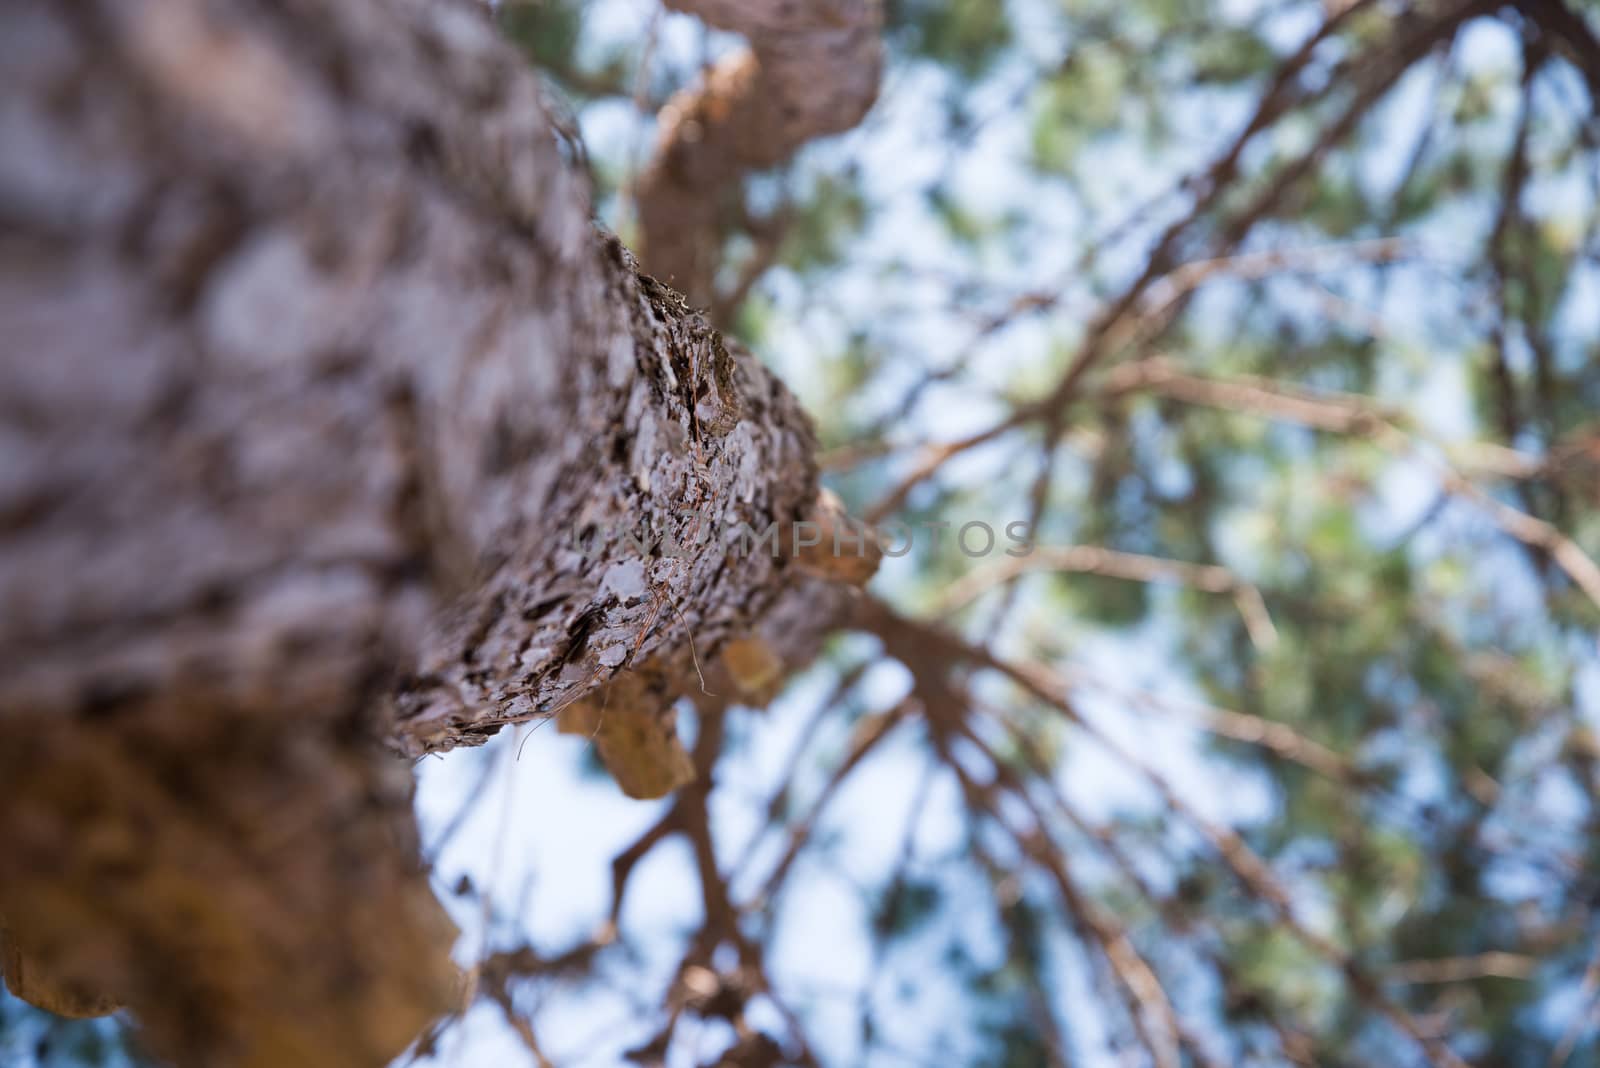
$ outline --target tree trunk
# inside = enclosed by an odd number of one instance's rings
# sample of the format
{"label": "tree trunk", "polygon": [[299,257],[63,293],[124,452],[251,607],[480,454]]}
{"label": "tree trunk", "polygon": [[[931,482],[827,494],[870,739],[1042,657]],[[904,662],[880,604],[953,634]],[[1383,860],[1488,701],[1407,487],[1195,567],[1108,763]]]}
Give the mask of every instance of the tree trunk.
{"label": "tree trunk", "polygon": [[[418,0],[11,0],[0,8],[0,776],[0,911],[32,985],[130,1004],[158,1052],[186,1064],[380,1064],[457,998],[448,927],[418,867],[407,767],[381,748],[414,755],[481,741],[505,724],[549,715],[623,674],[630,700],[605,708],[616,732],[651,735],[646,764],[673,747],[670,704],[694,664],[748,631],[801,570],[785,555],[739,551],[738,532],[811,517],[817,499],[811,428],[777,380],[591,227],[587,196],[525,70],[476,5]],[[819,596],[819,618],[784,625],[800,645],[812,640],[833,600]],[[635,788],[655,793],[681,780],[670,772]]]}

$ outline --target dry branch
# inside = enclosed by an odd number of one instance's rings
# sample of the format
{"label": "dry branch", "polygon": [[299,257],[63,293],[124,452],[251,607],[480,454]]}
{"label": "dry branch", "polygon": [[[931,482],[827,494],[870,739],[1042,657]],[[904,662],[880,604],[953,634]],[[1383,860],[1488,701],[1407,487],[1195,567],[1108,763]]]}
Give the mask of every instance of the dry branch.
{"label": "dry branch", "polygon": [[960,610],[992,588],[1010,583],[1023,575],[1040,572],[1072,572],[1093,574],[1142,583],[1170,582],[1204,592],[1229,596],[1234,600],[1252,642],[1261,650],[1271,649],[1278,636],[1259,589],[1220,565],[1201,565],[1092,546],[1037,547],[1025,556],[1011,557],[975,571],[951,586],[939,601],[935,615],[943,617]]}
{"label": "dry branch", "polygon": [[1525,479],[1545,473],[1547,466],[1513,449],[1487,442],[1448,447],[1398,425],[1398,417],[1367,398],[1349,394],[1322,394],[1255,377],[1218,378],[1183,371],[1167,360],[1155,358],[1124,365],[1108,373],[1104,389],[1110,395],[1144,390],[1187,403],[1308,426],[1312,428],[1364,438],[1398,458],[1415,454],[1426,444],[1444,456],[1427,458],[1445,493],[1470,502],[1482,510],[1503,533],[1522,544],[1544,552],[1596,606],[1600,608],[1600,567],[1578,544],[1553,525],[1500,500],[1462,474],[1460,466],[1492,476]]}

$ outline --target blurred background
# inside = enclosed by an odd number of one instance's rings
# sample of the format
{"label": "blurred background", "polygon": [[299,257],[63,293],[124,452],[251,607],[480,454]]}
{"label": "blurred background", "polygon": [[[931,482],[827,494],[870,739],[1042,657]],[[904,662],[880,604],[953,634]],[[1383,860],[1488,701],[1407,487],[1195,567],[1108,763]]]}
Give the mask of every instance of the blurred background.
{"label": "blurred background", "polygon": [[[875,106],[854,129],[805,144],[792,159],[706,191],[717,240],[699,304],[778,371],[816,420],[826,482],[858,517],[924,527],[871,581],[872,622],[845,627],[763,707],[681,708],[680,729],[716,775],[690,802],[624,799],[582,738],[535,726],[418,766],[418,806],[438,891],[464,930],[457,952],[478,998],[405,1059],[442,1065],[1279,1065],[1600,1065],[1600,661],[1600,224],[1600,11],[1572,0],[1493,4],[1246,0],[891,0],[882,8],[885,60]],[[639,192],[662,137],[662,110],[747,43],[649,0],[505,0],[495,16],[540,70],[595,188],[598,216],[651,264]],[[0,1000],[0,1064],[137,1064],[120,1021],[67,1022]],[[956,535],[968,523],[1028,525],[1033,553],[969,555]]]}

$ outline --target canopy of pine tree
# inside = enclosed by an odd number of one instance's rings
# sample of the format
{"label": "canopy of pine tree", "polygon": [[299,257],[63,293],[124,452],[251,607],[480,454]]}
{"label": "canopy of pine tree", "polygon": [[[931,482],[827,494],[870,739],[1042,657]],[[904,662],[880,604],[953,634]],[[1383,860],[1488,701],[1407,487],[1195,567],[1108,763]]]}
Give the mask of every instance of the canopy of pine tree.
{"label": "canopy of pine tree", "polygon": [[0,1065],[357,1068],[387,1065],[879,1066],[1600,1066],[1600,8],[1573,0],[0,0],[0,977]]}

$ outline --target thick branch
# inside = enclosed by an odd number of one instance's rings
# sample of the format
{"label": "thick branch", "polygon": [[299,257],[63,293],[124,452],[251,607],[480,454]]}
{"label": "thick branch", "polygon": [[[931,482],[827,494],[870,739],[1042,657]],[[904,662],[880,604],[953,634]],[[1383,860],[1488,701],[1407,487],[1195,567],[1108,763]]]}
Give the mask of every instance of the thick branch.
{"label": "thick branch", "polygon": [[686,294],[693,305],[705,307],[713,303],[712,281],[719,262],[722,232],[728,204],[747,173],[779,165],[808,141],[853,127],[876,99],[882,64],[879,4],[871,0],[668,0],[670,7],[697,15],[715,27],[747,36],[751,46],[710,69],[702,83],[675,96],[662,111],[660,141],[637,191],[645,266]]}

